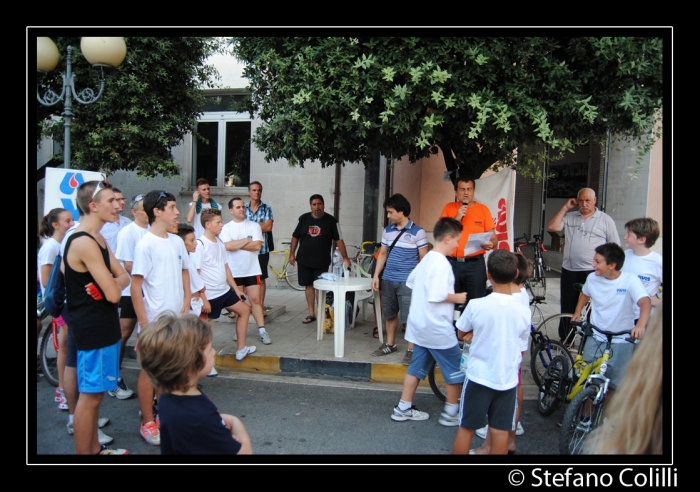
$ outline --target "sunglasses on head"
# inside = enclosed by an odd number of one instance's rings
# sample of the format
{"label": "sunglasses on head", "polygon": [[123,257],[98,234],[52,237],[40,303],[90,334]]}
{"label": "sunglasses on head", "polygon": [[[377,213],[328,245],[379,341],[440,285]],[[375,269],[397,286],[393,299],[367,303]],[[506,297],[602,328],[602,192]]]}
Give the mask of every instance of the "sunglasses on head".
{"label": "sunglasses on head", "polygon": [[112,188],[112,186],[106,179],[102,179],[104,180],[98,182],[95,188],[91,197],[91,202],[94,201],[95,196],[101,191],[106,188]]}

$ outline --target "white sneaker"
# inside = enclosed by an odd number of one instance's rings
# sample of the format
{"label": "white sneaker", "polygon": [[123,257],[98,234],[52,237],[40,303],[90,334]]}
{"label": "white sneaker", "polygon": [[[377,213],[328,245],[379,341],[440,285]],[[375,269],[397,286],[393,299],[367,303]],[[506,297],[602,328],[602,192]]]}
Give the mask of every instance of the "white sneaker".
{"label": "white sneaker", "polygon": [[210,377],[214,377],[218,376],[218,373],[214,367],[213,366],[210,372],[207,376]]}
{"label": "white sneaker", "polygon": [[438,421],[441,425],[449,427],[455,426],[459,426],[459,414],[455,414],[454,416],[450,416],[450,415],[443,411],[440,416]]}
{"label": "white sneaker", "polygon": [[269,334],[265,331],[261,334],[260,335],[260,340],[261,340],[263,344],[268,345],[272,343],[271,338],[270,340]]}
{"label": "white sneaker", "polygon": [[115,440],[113,438],[107,435],[101,430],[98,427],[98,440],[101,445],[106,445],[111,443]]}
{"label": "white sneaker", "polygon": [[[476,435],[481,438],[485,440],[488,430],[488,425],[476,430]],[[520,436],[524,434],[524,429],[521,424],[522,423],[518,422],[515,433],[516,436]]]}
{"label": "white sneaker", "polygon": [[391,417],[392,420],[397,421],[408,421],[406,420],[423,421],[429,419],[429,414],[425,412],[419,411],[414,405],[409,409],[405,411],[401,411],[397,405],[393,410]]}
{"label": "white sneaker", "polygon": [[237,349],[236,354],[236,360],[240,362],[244,360],[246,356],[255,352],[257,348],[255,347],[257,346],[247,346],[242,350],[238,351]]}
{"label": "white sneaker", "polygon": [[[107,425],[110,421],[110,419],[106,417],[103,417],[98,419],[98,429],[100,429]],[[74,428],[73,423],[67,423],[66,426],[68,435],[73,435],[74,433]],[[107,436],[104,433],[103,436]]]}
{"label": "white sneaker", "polygon": [[111,397],[115,397],[120,400],[130,399],[134,395],[134,391],[128,388],[125,383],[121,377],[119,377],[117,383],[117,389],[108,391],[108,393]]}

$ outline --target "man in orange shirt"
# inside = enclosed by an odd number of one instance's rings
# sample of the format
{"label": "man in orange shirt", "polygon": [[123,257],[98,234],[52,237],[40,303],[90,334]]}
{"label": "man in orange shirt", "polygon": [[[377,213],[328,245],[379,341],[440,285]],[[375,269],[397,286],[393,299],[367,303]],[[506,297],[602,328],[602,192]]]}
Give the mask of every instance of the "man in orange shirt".
{"label": "man in orange shirt", "polygon": [[[456,201],[446,204],[440,216],[454,218],[462,223],[463,231],[457,248],[447,257],[452,266],[455,278],[455,292],[467,292],[467,303],[472,299],[483,297],[485,293],[486,281],[486,269],[484,256],[486,251],[492,250],[497,243],[493,219],[488,207],[474,200],[475,188],[475,179],[468,177],[459,177],[455,185],[455,191]],[[470,234],[486,233],[491,232],[491,239],[481,244],[482,249],[465,256],[464,251]]]}

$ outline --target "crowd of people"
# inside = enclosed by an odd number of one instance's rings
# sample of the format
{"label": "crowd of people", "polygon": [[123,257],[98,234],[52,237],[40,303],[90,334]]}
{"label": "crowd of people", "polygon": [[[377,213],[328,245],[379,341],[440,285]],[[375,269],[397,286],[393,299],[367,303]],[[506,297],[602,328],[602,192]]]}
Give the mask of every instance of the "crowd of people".
{"label": "crowd of people", "polygon": [[[134,396],[119,374],[127,340],[137,331],[137,354],[141,369],[136,387],[141,415],[140,434],[148,444],[161,447],[162,453],[252,453],[252,442],[239,418],[220,413],[196,383],[200,377],[215,376],[211,323],[225,312],[236,319],[237,362],[258,350],[246,340],[251,313],[262,344],[273,343],[265,327],[265,281],[270,250],[274,249],[272,208],[261,201],[263,186],[256,180],[249,185],[249,203],[236,196],[227,203],[233,220],[224,225],[220,205],[212,199],[208,181],[199,179],[184,222],[180,223],[176,197],[160,189],[135,196],[131,202],[133,221],[121,216],[126,204],[120,191],[105,181],[89,181],[79,187],[75,203],[82,216],[76,223],[66,209],[52,209],[42,220],[39,233],[45,238],[38,254],[37,277],[43,293],[56,256],[61,254],[67,297],[59,319],[59,386],[54,397],[60,409],[68,410],[68,434],[73,434],[77,454],[127,454],[126,450],[106,447],[114,440],[101,430],[110,420],[98,414],[105,393],[119,400]],[[435,360],[441,368],[448,392],[439,424],[458,427],[452,453],[501,454],[515,453],[515,436],[525,432],[519,418],[522,404],[521,365],[530,330],[529,300],[524,285],[533,268],[523,256],[496,248],[495,227],[489,208],[475,200],[475,179],[460,177],[455,184],[455,201],[446,205],[433,229],[434,244],[429,243],[425,230],[410,220],[411,205],[400,193],[383,202],[389,225],[384,229],[371,284],[380,292],[387,339],[372,355],[379,357],[398,352],[396,336],[400,321],[408,344],[402,361],[407,368],[400,400],[390,415],[396,422],[428,420],[429,415],[417,409],[411,400]],[[627,222],[626,252],[615,241],[604,214],[596,208],[594,190],[585,189],[564,205],[548,225],[550,230],[566,230],[565,264],[567,280],[584,282],[583,294],[572,305],[569,294],[561,298],[577,320],[584,303],[592,301],[593,323],[604,330],[629,326],[633,338],[642,339],[652,309],[660,304],[661,257],[650,250],[660,233],[657,222],[647,217]],[[303,323],[316,321],[314,280],[329,269],[334,244],[346,265],[350,264],[338,220],[325,212],[322,195],[310,196],[310,212],[300,216],[292,235],[289,262],[298,266],[299,284],[304,287],[309,312]],[[618,344],[609,364],[612,390],[620,387],[633,351]],[[583,353],[592,360],[602,341],[591,337]],[[460,339],[470,346],[467,367],[460,367]],[[486,438],[482,447],[471,449],[473,434]],[[475,246],[468,239],[477,233],[483,239]],[[486,296],[487,279],[493,292]],[[455,325],[455,309],[462,311]],[[42,325],[37,319],[37,339]]]}

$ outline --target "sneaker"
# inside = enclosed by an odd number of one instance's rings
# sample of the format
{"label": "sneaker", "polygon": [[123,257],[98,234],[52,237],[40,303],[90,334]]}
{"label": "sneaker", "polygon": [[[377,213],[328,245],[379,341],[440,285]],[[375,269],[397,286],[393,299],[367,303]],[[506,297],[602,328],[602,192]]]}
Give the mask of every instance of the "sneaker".
{"label": "sneaker", "polygon": [[160,432],[157,423],[153,421],[146,423],[142,423],[140,427],[140,433],[147,443],[154,446],[160,446]]}
{"label": "sneaker", "polygon": [[395,343],[393,346],[388,345],[387,343],[383,343],[379,348],[372,353],[373,356],[383,356],[389,354],[398,352],[397,351],[397,347]]}
{"label": "sneaker", "polygon": [[518,422],[516,429],[515,435],[518,436],[520,436],[524,434],[524,429],[520,422]]}
{"label": "sneaker", "polygon": [[429,413],[419,411],[414,405],[409,410],[401,411],[397,405],[393,410],[391,417],[392,420],[397,421],[405,421],[410,420],[421,421],[429,419]]}
{"label": "sneaker", "polygon": [[68,410],[67,400],[66,400],[65,396],[62,395],[60,400],[58,402],[58,409],[61,410]]}
{"label": "sneaker", "polygon": [[127,450],[125,449],[120,449],[108,448],[104,446],[103,446],[101,450],[98,454],[101,455],[127,455],[129,454]]}
{"label": "sneaker", "polygon": [[218,373],[214,367],[213,366],[210,372],[207,376],[210,377],[214,377],[218,376]]}
{"label": "sneaker", "polygon": [[[98,419],[98,429],[100,429],[107,425],[109,423],[110,419],[106,417],[103,417]],[[74,428],[73,423],[68,422],[66,425],[68,435],[73,435],[74,433]]]}
{"label": "sneaker", "polygon": [[128,388],[125,383],[123,379],[119,376],[117,383],[117,389],[108,391],[108,393],[111,397],[115,397],[120,400],[124,400],[130,398],[134,395],[134,391]]}
{"label": "sneaker", "polygon": [[413,350],[409,348],[406,352],[402,361],[403,366],[409,366],[412,360]]}
{"label": "sneaker", "polygon": [[260,336],[260,338],[263,344],[268,345],[272,343],[271,339],[270,339],[269,335],[265,330]]}
{"label": "sneaker", "polygon": [[61,388],[57,388],[55,392],[55,397],[54,401],[58,403],[59,401],[60,403],[61,399],[65,399],[64,394],[64,390]]}
{"label": "sneaker", "polygon": [[455,426],[459,426],[459,414],[455,414],[454,416],[450,416],[450,415],[443,411],[440,416],[438,421],[441,425],[449,427]]}
{"label": "sneaker", "polygon": [[[481,438],[485,440],[488,430],[488,425],[476,430],[476,435]],[[519,422],[517,423],[515,434],[516,436],[520,436],[524,434],[524,429],[521,423]],[[560,424],[557,425],[561,426]]]}
{"label": "sneaker", "polygon": [[115,440],[110,436],[106,435],[103,431],[98,428],[97,432],[98,436],[98,440],[101,445],[106,445],[111,443]]}
{"label": "sneaker", "polygon": [[247,346],[242,350],[238,351],[237,349],[236,354],[236,360],[240,362],[240,361],[244,360],[246,356],[255,352],[256,350],[256,346]]}

